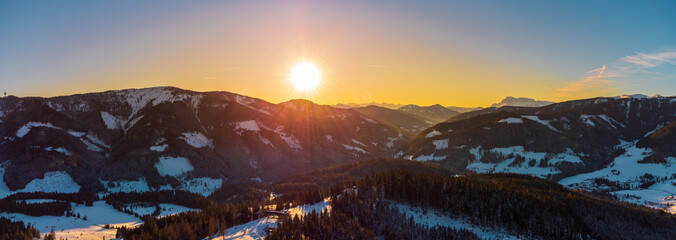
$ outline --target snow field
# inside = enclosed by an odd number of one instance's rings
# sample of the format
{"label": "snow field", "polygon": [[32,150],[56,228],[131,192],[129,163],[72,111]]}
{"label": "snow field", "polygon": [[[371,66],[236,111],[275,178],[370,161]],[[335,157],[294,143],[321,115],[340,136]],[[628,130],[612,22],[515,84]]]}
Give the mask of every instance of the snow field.
{"label": "snow field", "polygon": [[[226,230],[224,236],[214,236],[206,239],[221,240],[261,240],[265,239],[266,234],[266,229],[271,228],[276,228],[278,220],[276,217],[265,217],[240,225],[232,227]],[[330,211],[330,198],[325,198],[323,201],[312,205],[307,204],[284,210],[286,212],[292,217],[296,215],[302,216],[312,212],[313,210],[319,213],[325,210]]]}
{"label": "snow field", "polygon": [[4,181],[5,168],[9,162],[7,161],[0,164],[0,198],[6,197],[14,193],[21,192],[50,192],[71,193],[75,193],[79,191],[80,187],[77,183],[75,183],[69,175],[63,171],[53,172],[48,172],[44,174],[43,178],[34,179],[30,182],[22,189],[15,191],[10,190]]}
{"label": "snow field", "polygon": [[97,201],[90,207],[73,203],[72,210],[75,214],[79,213],[82,217],[87,216],[86,221],[81,218],[70,217],[44,216],[36,217],[15,213],[0,213],[0,216],[6,217],[15,221],[18,220],[33,224],[40,232],[43,236],[49,233],[52,228],[55,230],[56,238],[81,239],[101,239],[104,237],[108,239],[114,238],[116,233],[116,229],[104,229],[102,225],[109,224],[116,226],[123,226],[133,227],[141,224],[141,220],[133,216],[118,211],[103,201]]}
{"label": "snow field", "polygon": [[185,141],[185,142],[193,147],[198,148],[210,147],[213,148],[212,140],[208,139],[206,136],[199,132],[190,132],[186,133],[182,133],[183,137],[179,137]]}
{"label": "snow field", "polygon": [[158,162],[154,165],[160,175],[165,176],[171,176],[176,177],[180,175],[194,170],[194,168],[190,162],[187,158],[181,157],[161,156]]}

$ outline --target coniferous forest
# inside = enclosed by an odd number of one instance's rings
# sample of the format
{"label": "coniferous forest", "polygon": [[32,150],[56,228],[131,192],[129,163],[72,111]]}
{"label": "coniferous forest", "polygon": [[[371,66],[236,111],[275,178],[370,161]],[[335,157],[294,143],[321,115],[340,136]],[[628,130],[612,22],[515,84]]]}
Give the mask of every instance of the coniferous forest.
{"label": "coniferous forest", "polygon": [[40,232],[30,224],[25,225],[23,221],[13,221],[9,219],[4,217],[0,217],[0,240],[28,240],[36,238],[40,238]]}
{"label": "coniferous forest", "polygon": [[[397,203],[437,210],[445,215],[466,219],[474,225],[498,229],[526,239],[668,239],[676,233],[676,217],[661,211],[622,202],[585,192],[569,190],[551,181],[529,176],[514,174],[474,174],[463,176],[447,176],[403,170],[395,170],[388,172],[375,174],[357,181],[345,182],[320,191],[314,190],[297,193],[295,199],[278,208],[320,201],[324,197],[331,197],[330,211],[321,213],[315,212],[302,216],[279,216],[278,228],[269,230],[268,239],[373,239],[380,237],[387,239],[479,239],[475,234],[467,230],[444,227],[432,227],[419,224],[396,208]],[[230,227],[257,219],[256,213],[262,208],[260,204],[244,203],[239,205],[212,205],[199,212],[189,212],[157,219],[147,216],[143,225],[133,229],[120,228],[117,235],[126,239],[197,239],[215,235]]]}

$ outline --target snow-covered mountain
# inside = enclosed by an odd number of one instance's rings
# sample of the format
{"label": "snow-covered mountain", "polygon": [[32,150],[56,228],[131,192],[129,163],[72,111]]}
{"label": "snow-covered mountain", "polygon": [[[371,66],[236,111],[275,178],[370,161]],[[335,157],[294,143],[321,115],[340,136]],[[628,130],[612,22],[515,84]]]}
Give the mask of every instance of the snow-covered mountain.
{"label": "snow-covered mountain", "polygon": [[545,101],[538,101],[530,98],[520,97],[516,97],[508,96],[500,102],[498,103],[493,104],[489,107],[493,108],[497,108],[507,106],[529,107],[541,107],[552,104],[555,102]]}
{"label": "snow-covered mountain", "polygon": [[318,105],[306,100],[294,100],[278,104],[227,92],[194,92],[171,87],[133,89],[48,98],[20,98],[12,96],[0,99],[0,159],[6,191],[18,191],[41,179],[57,177],[76,186],[101,191],[123,191],[165,189],[182,189],[207,195],[223,185],[258,178],[268,182],[298,171],[376,157],[391,156],[407,140],[399,131],[353,110]]}
{"label": "snow-covered mountain", "polygon": [[676,143],[676,134],[674,122],[676,118],[676,97],[645,98],[641,97],[613,97],[581,100],[553,104],[542,107],[510,107],[492,108],[460,115],[424,131],[413,139],[399,156],[421,161],[433,161],[455,169],[477,172],[508,172],[528,174],[557,180],[566,178],[560,182],[567,186],[596,190],[612,191],[619,195],[640,189],[648,189],[654,184],[658,184],[649,200],[636,195],[637,202],[652,201],[663,207],[668,206],[669,196],[676,194],[676,186],[671,183],[676,176]]}

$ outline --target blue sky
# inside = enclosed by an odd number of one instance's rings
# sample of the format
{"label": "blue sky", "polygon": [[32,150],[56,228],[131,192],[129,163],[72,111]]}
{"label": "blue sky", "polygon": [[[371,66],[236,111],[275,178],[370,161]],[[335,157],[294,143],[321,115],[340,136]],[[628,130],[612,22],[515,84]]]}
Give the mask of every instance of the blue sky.
{"label": "blue sky", "polygon": [[[0,90],[19,96],[49,96],[123,88],[171,85],[198,90],[223,90],[246,94],[276,102],[303,97],[322,103],[377,101],[381,102],[484,106],[510,95],[557,101],[580,98],[634,93],[676,95],[676,1],[36,1],[0,1]],[[299,58],[318,62],[325,76],[324,87],[311,96],[301,95],[286,88],[283,82],[291,61]]]}

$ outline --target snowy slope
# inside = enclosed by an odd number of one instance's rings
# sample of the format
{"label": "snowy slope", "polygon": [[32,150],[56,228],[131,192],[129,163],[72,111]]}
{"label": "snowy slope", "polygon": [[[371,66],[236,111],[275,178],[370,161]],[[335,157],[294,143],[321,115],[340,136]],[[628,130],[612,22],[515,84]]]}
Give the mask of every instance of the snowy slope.
{"label": "snowy slope", "polygon": [[3,198],[17,192],[50,192],[71,193],[75,193],[80,190],[80,186],[76,183],[73,180],[67,173],[61,171],[45,173],[43,178],[38,178],[31,181],[22,189],[15,191],[10,190],[4,181],[5,168],[8,162],[2,162],[0,165],[0,198]]}
{"label": "snowy slope", "polygon": [[45,216],[36,217],[15,213],[0,213],[0,216],[9,218],[15,221],[19,220],[24,222],[33,224],[43,235],[48,234],[52,227],[55,231],[57,239],[63,238],[74,239],[94,239],[99,240],[103,238],[110,239],[115,237],[116,229],[104,229],[102,225],[109,224],[116,226],[136,226],[141,224],[141,220],[133,216],[118,211],[103,201],[97,201],[90,207],[73,203],[73,212],[82,216],[88,216],[86,221],[81,218],[69,217]]}
{"label": "snowy slope", "polygon": [[[278,220],[277,217],[265,217],[240,225],[230,228],[226,230],[224,236],[218,235],[207,239],[220,240],[261,240],[265,238],[267,228],[276,228]],[[284,210],[286,212],[291,216],[298,215],[303,216],[314,211],[320,213],[325,210],[330,211],[330,202],[328,197],[324,201],[314,204],[308,204],[299,206]]]}
{"label": "snowy slope", "polygon": [[187,158],[181,157],[163,156],[160,157],[158,162],[154,165],[160,175],[165,176],[171,176],[176,177],[184,173],[189,172],[194,170],[193,166]]}
{"label": "snowy slope", "polygon": [[638,188],[647,174],[657,179],[668,179],[672,177],[676,174],[676,164],[670,163],[665,164],[645,163],[638,162],[653,153],[651,150],[637,147],[635,142],[623,142],[617,147],[625,149],[625,153],[617,157],[606,168],[591,172],[577,175],[562,179],[558,182],[567,187],[584,189],[589,190],[613,190],[613,186],[599,185],[594,179],[604,179],[622,185],[626,185],[625,189],[611,192],[623,200],[658,208],[662,208],[676,214],[676,208],[668,206],[668,204],[676,204],[676,185],[673,184],[674,180],[662,180],[646,189]]}
{"label": "snowy slope", "polygon": [[227,229],[222,236],[218,235],[207,239],[220,240],[261,240],[265,239],[266,233],[266,229],[271,228],[276,228],[277,226],[278,219],[270,217],[265,217],[240,225]]}

